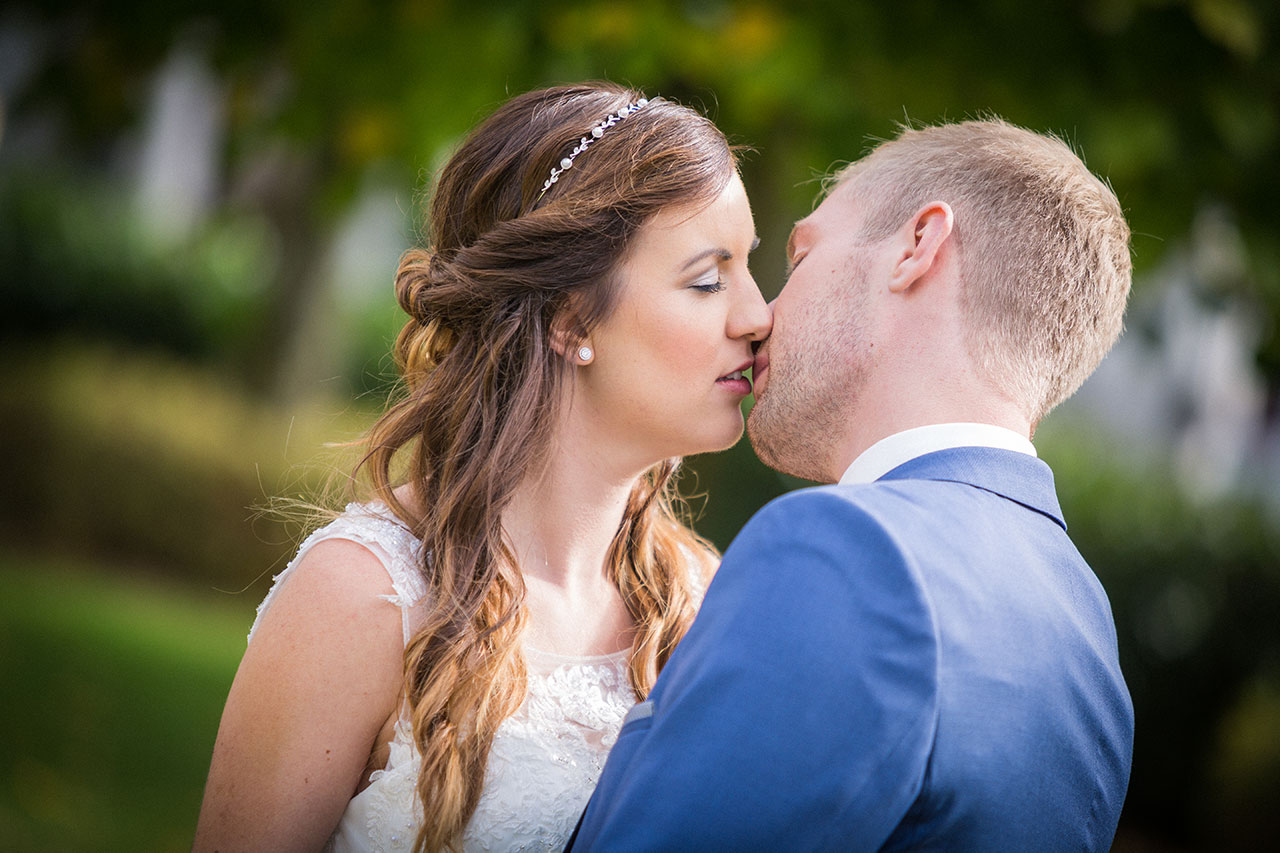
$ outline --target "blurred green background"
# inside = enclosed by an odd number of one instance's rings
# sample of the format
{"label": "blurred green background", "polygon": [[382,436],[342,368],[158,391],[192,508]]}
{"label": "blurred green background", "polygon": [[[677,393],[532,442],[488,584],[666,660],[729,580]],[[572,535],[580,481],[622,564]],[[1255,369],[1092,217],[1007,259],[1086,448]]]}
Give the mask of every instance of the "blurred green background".
{"label": "blurred green background", "polygon": [[[256,605],[300,532],[252,509],[275,497],[313,494],[350,460],[324,444],[358,437],[392,387],[388,347],[399,323],[390,285],[398,254],[415,239],[431,177],[464,132],[511,94],[551,83],[608,77],[706,110],[735,141],[754,148],[742,167],[763,241],[754,272],[768,298],[780,288],[786,232],[814,204],[817,177],[907,121],[932,122],[994,112],[1022,125],[1064,135],[1114,187],[1133,224],[1137,275],[1126,337],[1087,386],[1043,426],[1036,444],[1055,469],[1070,530],[1111,595],[1138,721],[1133,777],[1115,849],[1125,851],[1257,850],[1280,838],[1280,142],[1279,6],[1269,0],[1149,0],[920,2],[394,2],[15,2],[0,11],[0,443],[8,454],[0,514],[0,850],[169,850],[189,847],[218,717]],[[689,460],[688,489],[708,493],[697,525],[722,547],[760,504],[797,484],[762,468],[744,442],[730,452]]]}

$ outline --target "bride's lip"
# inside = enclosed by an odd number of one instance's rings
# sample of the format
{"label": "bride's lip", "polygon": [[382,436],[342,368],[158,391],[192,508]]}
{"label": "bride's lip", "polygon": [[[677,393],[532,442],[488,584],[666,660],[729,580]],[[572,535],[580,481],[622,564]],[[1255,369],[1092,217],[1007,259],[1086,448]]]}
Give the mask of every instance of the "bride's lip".
{"label": "bride's lip", "polygon": [[732,374],[738,372],[742,372],[752,368],[756,363],[755,359],[750,359],[738,367],[719,377],[717,381],[725,379]]}
{"label": "bride's lip", "polygon": [[716,381],[717,385],[738,394],[745,396],[751,393],[752,388],[751,381],[744,376],[737,378],[733,378],[733,374],[739,374],[751,368],[755,364],[754,360],[749,360],[741,366],[720,377]]}

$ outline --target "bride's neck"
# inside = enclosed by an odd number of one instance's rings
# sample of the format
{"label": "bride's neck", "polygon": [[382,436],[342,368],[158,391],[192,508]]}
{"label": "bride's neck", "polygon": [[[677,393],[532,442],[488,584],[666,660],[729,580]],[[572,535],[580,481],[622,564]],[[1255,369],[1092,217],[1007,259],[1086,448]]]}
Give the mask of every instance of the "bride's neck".
{"label": "bride's neck", "polygon": [[502,516],[502,525],[511,540],[523,574],[559,588],[569,595],[599,584],[607,552],[623,516],[630,491],[642,472],[620,470],[607,448],[585,436],[571,435],[562,430],[555,435],[544,466],[524,479]]}

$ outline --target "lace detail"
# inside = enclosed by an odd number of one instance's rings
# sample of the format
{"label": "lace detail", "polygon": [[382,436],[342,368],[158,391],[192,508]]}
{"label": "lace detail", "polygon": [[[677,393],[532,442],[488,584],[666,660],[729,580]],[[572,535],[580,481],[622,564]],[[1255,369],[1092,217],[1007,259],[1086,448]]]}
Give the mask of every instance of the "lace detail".
{"label": "lace detail", "polygon": [[[635,701],[627,675],[628,651],[596,657],[565,657],[525,647],[529,676],[527,696],[517,712],[502,723],[495,737],[478,806],[462,837],[464,851],[538,851],[562,849],[595,785],[625,715]],[[411,850],[423,817],[416,796],[416,782],[421,762],[406,718],[396,723],[386,766],[370,774],[368,786],[351,800],[325,850],[339,853]],[[402,608],[406,642],[411,635],[413,609],[422,602],[427,590],[420,573],[421,544],[380,502],[348,505],[343,515],[309,535],[259,607],[254,629],[307,550],[325,539],[342,538],[362,544],[385,565],[395,593],[382,597]]]}
{"label": "lace detail", "polygon": [[[501,725],[491,748],[481,799],[463,835],[463,851],[541,851],[562,849],[590,795],[634,697],[627,679],[627,653],[557,665],[547,673],[534,671],[543,654],[527,648],[530,664],[529,691],[521,708]],[[370,786],[353,799],[328,849],[334,851],[409,851],[412,847],[421,817],[414,786],[421,763],[406,720],[398,722],[387,769],[373,772]]]}
{"label": "lace detail", "polygon": [[325,851],[411,851],[422,819],[421,807],[416,798],[416,782],[421,759],[414,745],[408,720],[402,719],[397,722],[390,746],[390,755],[386,769],[374,771],[370,776],[370,786],[353,799]]}
{"label": "lace detail", "polygon": [[634,697],[627,678],[627,657],[625,653],[597,662],[561,664],[544,673],[533,672],[543,654],[526,649],[531,671],[527,696],[520,710],[501,725],[491,750],[484,788],[474,816],[463,835],[464,851],[537,851],[562,849],[596,783]]}

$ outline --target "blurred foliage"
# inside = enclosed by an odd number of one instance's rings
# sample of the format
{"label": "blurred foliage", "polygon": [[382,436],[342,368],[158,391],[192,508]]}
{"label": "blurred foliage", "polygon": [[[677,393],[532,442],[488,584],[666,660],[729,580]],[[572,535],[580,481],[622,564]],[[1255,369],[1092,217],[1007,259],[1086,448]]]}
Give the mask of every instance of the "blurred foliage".
{"label": "blurred foliage", "polygon": [[321,451],[326,441],[355,439],[371,419],[353,406],[337,415],[313,408],[286,414],[250,400],[224,377],[187,368],[167,357],[63,343],[56,348],[3,353],[8,375],[0,390],[0,439],[8,449],[10,487],[0,491],[0,537],[46,550],[154,567],[205,585],[236,592],[251,584],[255,594],[263,593],[272,570],[283,569],[283,558],[296,543],[305,512],[270,511],[281,500],[316,501],[341,490],[351,463],[340,451]]}
{"label": "blurred foliage", "polygon": [[1231,286],[1269,321],[1258,354],[1275,392],[1280,386],[1280,211],[1271,201],[1271,189],[1280,184],[1280,57],[1275,42],[1280,6],[1267,0],[1049,0],[1030,9],[1001,0],[948,4],[911,0],[893,4],[820,0],[788,4],[721,0],[454,2],[443,0],[288,2],[274,4],[44,0],[38,6],[18,4],[9,14],[44,44],[39,70],[10,106],[13,116],[54,114],[65,131],[60,153],[77,162],[99,162],[144,110],[150,76],[175,45],[199,46],[225,79],[228,186],[259,180],[255,203],[277,231],[280,255],[267,327],[285,339],[295,330],[284,318],[311,294],[307,248],[317,244],[372,167],[401,187],[426,177],[463,133],[509,94],[552,82],[607,77],[705,107],[733,138],[759,149],[744,167],[764,243],[777,265],[757,275],[767,293],[780,286],[783,244],[791,222],[807,211],[817,188],[805,179],[862,152],[866,140],[891,135],[897,121],[937,121],[993,111],[1020,124],[1064,134],[1115,187],[1132,220],[1139,268],[1155,263],[1168,243],[1185,234],[1199,205],[1220,202],[1241,222],[1250,251],[1250,274]]}
{"label": "blurred foliage", "polygon": [[1215,839],[1220,849],[1242,851],[1260,850],[1273,843],[1277,835],[1274,819],[1266,819],[1275,812],[1276,792],[1280,790],[1280,684],[1280,672],[1275,672],[1274,661],[1271,672],[1250,685],[1232,710],[1220,724],[1200,802],[1196,804],[1194,813],[1206,830],[1205,837]]}
{"label": "blurred foliage", "polygon": [[213,602],[189,589],[123,573],[105,574],[100,563],[89,566],[0,549],[0,581],[7,592],[0,599],[0,690],[6,695],[0,714],[0,846],[6,851],[188,851],[225,693],[243,650],[253,603],[246,597]]}
{"label": "blurred foliage", "polygon": [[251,349],[254,336],[261,331],[261,295],[270,273],[264,230],[245,218],[229,217],[202,230],[196,239],[176,246],[155,239],[133,215],[125,199],[103,182],[75,181],[65,174],[0,174],[0,292],[0,333],[10,342],[67,334],[130,345],[158,348],[198,361],[224,360],[230,368]]}
{"label": "blurred foliage", "polygon": [[[357,437],[388,389],[387,340],[397,326],[389,290],[377,309],[335,312],[325,291],[323,251],[369,181],[424,199],[433,173],[468,129],[511,94],[551,83],[605,77],[704,108],[735,141],[752,147],[743,168],[763,242],[755,275],[768,295],[780,288],[786,233],[817,196],[816,177],[907,121],[933,122],[989,112],[1066,137],[1115,188],[1132,222],[1137,268],[1150,269],[1185,238],[1198,211],[1212,205],[1240,225],[1249,255],[1246,271],[1213,284],[1263,320],[1257,356],[1280,412],[1280,211],[1270,199],[1280,180],[1280,5],[1264,0],[1053,0],[1029,6],[998,0],[965,3],[684,0],[664,2],[436,0],[278,2],[19,0],[0,11],[0,35],[21,33],[31,51],[26,73],[0,61],[0,360],[0,439],[9,452],[7,489],[0,491],[0,541],[236,592],[237,620],[208,610],[227,642],[205,633],[199,608],[161,602],[144,613],[129,603],[137,594],[16,557],[0,572],[12,594],[0,602],[0,668],[6,694],[33,697],[8,706],[0,767],[0,838],[33,849],[180,847],[179,826],[191,826],[217,714],[252,610],[273,570],[282,567],[301,531],[278,515],[251,520],[252,509],[280,496],[315,496],[350,460],[309,464],[324,441]],[[1259,507],[1237,501],[1193,504],[1158,460],[1140,468],[1087,423],[1049,420],[1037,443],[1055,470],[1071,533],[1111,594],[1138,720],[1134,774],[1116,849],[1262,849],[1280,832],[1273,803],[1280,779],[1280,541]],[[221,86],[223,131],[213,207],[189,234],[161,239],[144,225],[129,181],[157,69],[182,49],[209,61]],[[685,489],[709,493],[697,527],[723,547],[759,506],[797,484],[763,468],[743,442],[729,452],[686,460]],[[334,395],[302,405],[287,363],[314,357],[317,346],[334,351],[345,381],[300,389]],[[137,828],[109,829],[117,812]]]}

